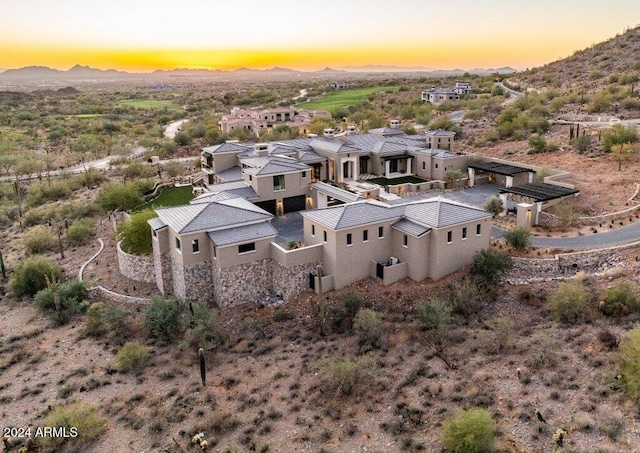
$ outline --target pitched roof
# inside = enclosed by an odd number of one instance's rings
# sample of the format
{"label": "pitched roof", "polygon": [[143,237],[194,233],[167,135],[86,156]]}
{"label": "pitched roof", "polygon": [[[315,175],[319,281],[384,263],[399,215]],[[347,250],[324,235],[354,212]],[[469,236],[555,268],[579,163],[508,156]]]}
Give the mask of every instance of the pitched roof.
{"label": "pitched roof", "polygon": [[418,231],[416,225],[423,229],[440,228],[491,217],[492,214],[484,210],[460,204],[441,198],[436,198],[392,206],[368,200],[332,207],[302,212],[302,216],[319,223],[333,230],[338,230],[393,219],[399,220],[403,218],[414,225],[409,225],[405,223],[400,224],[402,228],[411,228],[411,231]]}
{"label": "pitched roof", "polygon": [[226,143],[225,143],[204,148],[202,149],[203,153],[207,153],[211,154],[233,152],[241,152],[250,149],[249,146],[238,143]]}
{"label": "pitched roof", "polygon": [[492,214],[484,210],[466,205],[460,204],[441,198],[432,199],[405,204],[399,206],[404,207],[404,216],[408,219],[423,225],[434,228],[441,228],[491,217]]}
{"label": "pitched roof", "polygon": [[362,199],[359,195],[323,182],[311,183],[310,187],[315,189],[320,192],[342,201],[347,202],[353,202]]}
{"label": "pitched roof", "polygon": [[448,130],[441,129],[437,129],[435,130],[426,132],[425,135],[428,136],[436,136],[447,137],[451,137],[455,136],[455,132],[448,131]]}
{"label": "pitched roof", "polygon": [[314,139],[308,144],[315,151],[319,150],[327,152],[336,153],[349,153],[358,152],[358,150],[349,144],[343,142],[336,138],[326,137],[319,137]]}
{"label": "pitched roof", "polygon": [[413,235],[411,236],[419,237],[428,232],[432,229],[403,218],[392,224],[392,227],[406,234]]}
{"label": "pitched roof", "polygon": [[301,215],[332,229],[337,230],[398,218],[402,217],[402,208],[393,207],[369,202],[356,202],[352,203],[310,211],[301,212]]}
{"label": "pitched roof", "polygon": [[270,219],[272,215],[247,201],[241,198],[226,199],[207,203],[197,203],[175,207],[156,209],[159,218],[166,224],[170,226],[179,234],[217,229],[222,227]]}
{"label": "pitched roof", "polygon": [[212,193],[216,193],[228,190],[234,189],[243,188],[248,186],[248,184],[242,180],[235,180],[233,181],[215,184],[211,184],[206,186],[208,192]]}
{"label": "pitched roof", "polygon": [[380,128],[377,128],[368,130],[370,134],[373,134],[378,135],[383,137],[390,136],[400,135],[404,135],[404,133],[401,129],[397,128],[384,127]]}
{"label": "pitched roof", "polygon": [[243,171],[249,174],[259,176],[264,175],[279,174],[298,171],[307,171],[311,169],[311,167],[294,159],[281,156],[268,156],[270,157],[251,158],[242,160],[243,164],[247,165],[250,167],[245,167]]}
{"label": "pitched roof", "polygon": [[233,181],[237,181],[242,180],[242,170],[239,166],[235,166],[228,169],[215,173],[218,178],[227,182]]}
{"label": "pitched roof", "polygon": [[233,244],[254,241],[260,239],[264,239],[277,236],[277,231],[268,221],[255,224],[230,228],[209,232],[208,236],[213,243],[217,246],[225,246]]}
{"label": "pitched roof", "polygon": [[166,224],[160,219],[156,217],[156,218],[149,219],[147,222],[151,227],[154,230],[158,230],[166,226]]}

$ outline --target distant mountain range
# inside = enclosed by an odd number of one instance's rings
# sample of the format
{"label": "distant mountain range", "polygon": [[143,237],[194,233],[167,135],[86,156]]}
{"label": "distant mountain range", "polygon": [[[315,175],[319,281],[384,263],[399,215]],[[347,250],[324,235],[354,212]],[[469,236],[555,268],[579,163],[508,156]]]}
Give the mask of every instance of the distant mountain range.
{"label": "distant mountain range", "polygon": [[420,67],[380,66],[382,65],[351,66],[335,69],[329,67],[315,71],[300,71],[287,68],[277,67],[263,70],[247,68],[239,68],[232,71],[199,69],[187,69],[157,70],[151,73],[138,73],[122,71],[113,69],[103,70],[80,65],[76,65],[65,71],[42,66],[30,66],[17,69],[8,69],[0,73],[0,80],[10,80],[31,79],[46,80],[53,79],[57,80],[70,79],[101,79],[153,77],[154,75],[187,77],[188,76],[201,77],[227,75],[273,75],[318,74],[347,75],[351,73],[394,73],[409,72],[414,73],[418,72],[433,76],[461,75],[465,73],[484,75],[498,72],[502,74],[517,72],[514,68],[506,67],[495,69],[480,69],[464,70],[460,69],[448,70],[431,69]]}

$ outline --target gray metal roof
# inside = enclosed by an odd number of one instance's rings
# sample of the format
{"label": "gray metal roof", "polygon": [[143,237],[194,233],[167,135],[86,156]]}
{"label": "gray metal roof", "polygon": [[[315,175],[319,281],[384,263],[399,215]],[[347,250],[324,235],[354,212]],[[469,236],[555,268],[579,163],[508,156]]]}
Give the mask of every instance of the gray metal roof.
{"label": "gray metal roof", "polygon": [[153,230],[158,230],[166,226],[166,225],[161,219],[156,217],[148,220],[148,224],[150,225]]}
{"label": "gray metal roof", "polygon": [[399,219],[402,215],[403,208],[392,207],[368,202],[356,202],[348,204],[309,211],[301,212],[301,215],[319,223],[333,230],[338,230],[397,218]]}
{"label": "gray metal roof", "polygon": [[242,180],[234,180],[236,181],[224,182],[226,183],[211,184],[206,186],[208,192],[213,193],[217,193],[228,190],[235,189],[243,188],[248,186],[248,184]]}
{"label": "gray metal roof", "polygon": [[159,218],[180,234],[214,229],[272,218],[272,215],[247,201],[240,198],[226,200],[214,201],[210,203],[197,203],[175,207],[156,209]]}
{"label": "gray metal roof", "polygon": [[447,130],[441,129],[436,129],[438,130],[429,131],[424,134],[427,136],[436,136],[447,137],[451,137],[455,136],[455,132],[452,132]]}
{"label": "gray metal roof", "polygon": [[399,205],[404,207],[404,216],[408,219],[429,227],[441,228],[491,217],[492,214],[481,209],[465,205],[459,204],[440,198],[401,205]]}
{"label": "gray metal roof", "polygon": [[315,189],[320,192],[342,201],[347,202],[353,202],[363,199],[359,195],[323,182],[311,183],[310,187]]}
{"label": "gray metal roof", "polygon": [[242,180],[242,170],[239,166],[235,166],[217,173],[216,172],[216,176],[226,182],[237,181]]}
{"label": "gray metal roof", "polygon": [[277,236],[277,232],[273,226],[267,222],[259,223],[243,226],[228,228],[209,232],[208,236],[215,245],[220,247],[235,244],[248,242]]}
{"label": "gray metal roof", "polygon": [[206,193],[195,198],[190,201],[190,204],[205,203],[209,203],[213,201],[219,201],[226,200],[234,198],[238,198],[238,195],[233,194],[228,191],[221,191],[223,192],[211,193]]}
{"label": "gray metal roof", "polygon": [[347,143],[345,143],[336,138],[326,137],[319,137],[312,140],[309,145],[316,151],[318,150],[337,154],[342,153],[354,153],[360,151]]}
{"label": "gray metal roof", "polygon": [[280,156],[271,156],[267,157],[263,157],[246,159],[241,160],[244,164],[249,166],[242,169],[245,173],[258,176],[279,174],[300,171],[307,171],[311,170],[311,167],[294,159]]}
{"label": "gray metal roof", "polygon": [[238,143],[223,143],[223,144],[207,147],[202,149],[202,153],[214,154],[219,153],[236,152],[240,152],[249,150],[250,146],[245,145]]}
{"label": "gray metal roof", "polygon": [[314,163],[318,163],[326,161],[328,159],[325,157],[320,155],[313,151],[300,151],[299,154],[299,161],[305,163],[309,164]]}
{"label": "gray metal roof", "polygon": [[406,234],[413,235],[411,236],[419,237],[428,232],[432,229],[403,218],[392,224],[392,227]]}
{"label": "gray metal roof", "polygon": [[384,127],[380,128],[377,128],[368,130],[370,134],[373,134],[378,135],[383,137],[390,136],[400,135],[404,135],[404,133],[401,129],[397,128]]}

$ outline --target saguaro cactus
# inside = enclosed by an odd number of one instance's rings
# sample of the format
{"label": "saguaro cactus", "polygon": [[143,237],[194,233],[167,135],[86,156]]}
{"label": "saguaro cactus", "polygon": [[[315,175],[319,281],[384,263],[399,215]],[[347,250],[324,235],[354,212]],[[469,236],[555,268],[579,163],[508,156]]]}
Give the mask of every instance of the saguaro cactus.
{"label": "saguaro cactus", "polygon": [[200,370],[202,385],[204,387],[206,387],[206,369],[205,356],[204,349],[200,347],[199,352],[200,366]]}

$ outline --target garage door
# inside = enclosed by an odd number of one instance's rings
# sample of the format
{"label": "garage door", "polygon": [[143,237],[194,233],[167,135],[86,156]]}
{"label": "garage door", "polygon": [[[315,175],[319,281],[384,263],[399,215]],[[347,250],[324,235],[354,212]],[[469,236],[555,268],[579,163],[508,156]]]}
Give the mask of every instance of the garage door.
{"label": "garage door", "polygon": [[302,195],[301,196],[289,197],[283,199],[283,206],[285,214],[290,212],[301,211],[305,209],[306,196]]}

